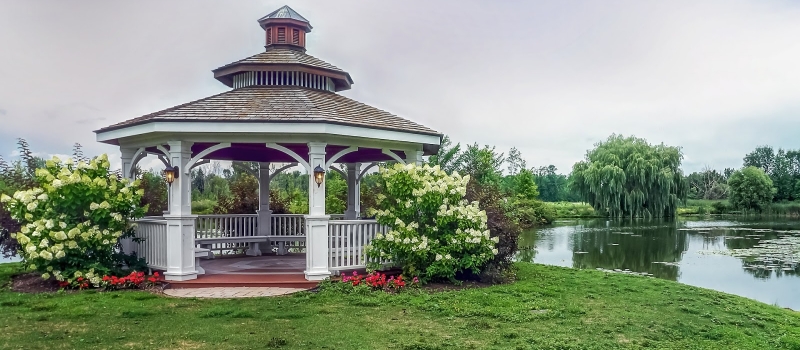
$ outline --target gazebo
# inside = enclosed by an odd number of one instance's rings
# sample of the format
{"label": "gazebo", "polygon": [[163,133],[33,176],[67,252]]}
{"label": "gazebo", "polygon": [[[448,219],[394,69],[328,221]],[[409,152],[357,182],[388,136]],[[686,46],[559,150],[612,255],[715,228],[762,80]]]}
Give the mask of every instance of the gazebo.
{"label": "gazebo", "polygon": [[[136,164],[149,155],[158,157],[166,167],[170,184],[168,209],[162,217],[149,217],[138,221],[136,231],[140,242],[127,242],[123,247],[145,258],[152,269],[164,270],[166,280],[183,281],[194,279],[203,272],[197,257],[219,244],[247,244],[247,255],[260,256],[264,245],[305,242],[305,279],[312,281],[324,279],[339,269],[363,267],[363,247],[382,228],[373,220],[358,220],[360,179],[377,162],[421,163],[423,156],[437,153],[442,134],[427,127],[343,96],[336,93],[351,88],[354,82],[347,72],[306,53],[306,35],[313,28],[307,19],[285,5],[257,21],[266,34],[266,51],[213,70],[214,78],[232,89],[225,92],[118,123],[95,131],[98,142],[120,146],[123,176],[133,178]],[[191,203],[191,169],[210,160],[259,162],[260,209],[251,215],[192,216]],[[292,166],[303,168],[309,175],[309,206],[307,215],[273,215],[269,207],[269,181],[275,174]],[[348,188],[347,210],[343,220],[331,220],[325,209],[325,185],[323,173],[335,164],[344,164],[346,171],[336,169],[346,177]],[[270,164],[289,164],[270,172]]]}

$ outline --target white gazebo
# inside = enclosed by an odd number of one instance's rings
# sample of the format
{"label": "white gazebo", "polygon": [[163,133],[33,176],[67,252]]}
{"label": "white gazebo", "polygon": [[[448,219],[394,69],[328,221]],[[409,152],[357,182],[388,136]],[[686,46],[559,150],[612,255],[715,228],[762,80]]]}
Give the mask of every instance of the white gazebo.
{"label": "white gazebo", "polygon": [[[285,6],[258,20],[266,35],[266,51],[212,70],[215,78],[232,89],[222,93],[112,125],[96,131],[97,141],[120,146],[124,176],[132,178],[135,165],[148,155],[156,156],[169,168],[176,168],[177,175],[170,187],[168,211],[161,217],[151,217],[140,220],[137,226],[138,243],[128,242],[124,248],[145,258],[151,268],[163,270],[167,280],[182,281],[194,279],[203,271],[196,256],[209,254],[207,248],[247,244],[247,255],[261,255],[263,247],[294,242],[305,242],[306,264],[304,273],[307,280],[322,280],[338,270],[364,266],[363,247],[381,228],[372,220],[358,220],[360,178],[377,162],[421,163],[423,155],[435,154],[440,144],[441,134],[424,126],[337,94],[354,84],[347,72],[305,53],[305,36],[312,28],[309,22],[289,7]],[[211,160],[259,162],[260,209],[251,215],[191,215],[191,169]],[[348,200],[344,220],[331,220],[325,209],[325,182],[318,184],[313,176],[309,176],[309,215],[273,215],[269,208],[269,180],[277,173],[291,166],[301,166],[310,175],[316,170],[329,170],[336,163],[345,165],[344,175],[348,185]],[[270,163],[290,164],[270,172]]]}

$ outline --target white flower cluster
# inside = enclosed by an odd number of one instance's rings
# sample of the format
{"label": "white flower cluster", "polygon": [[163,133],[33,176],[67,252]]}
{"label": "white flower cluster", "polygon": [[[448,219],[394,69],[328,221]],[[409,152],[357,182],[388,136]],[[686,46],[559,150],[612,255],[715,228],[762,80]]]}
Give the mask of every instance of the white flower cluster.
{"label": "white flower cluster", "polygon": [[[449,175],[437,167],[411,165],[396,165],[387,169],[381,169],[381,177],[385,186],[385,191],[377,196],[378,209],[372,211],[379,223],[389,226],[390,230],[384,234],[377,234],[370,247],[368,254],[374,257],[398,259],[400,263],[412,263],[417,271],[439,271],[431,273],[441,273],[463,269],[472,269],[490,260],[498,252],[495,247],[500,239],[491,237],[487,225],[487,216],[485,211],[481,210],[477,202],[469,203],[464,198],[469,177],[457,174]],[[473,259],[463,259],[469,255]]]}
{"label": "white flower cluster", "polygon": [[[30,268],[46,270],[42,277],[49,278],[51,273],[57,279],[61,280],[65,278],[64,273],[53,266],[59,266],[58,260],[71,255],[81,255],[88,249],[112,249],[127,226],[126,221],[127,213],[116,212],[115,205],[122,210],[129,210],[139,203],[137,197],[143,194],[143,190],[137,190],[138,183],[126,180],[118,181],[116,175],[108,172],[109,161],[104,155],[87,162],[73,162],[70,158],[63,162],[56,156],[46,162],[46,168],[36,169],[36,176],[42,187],[17,192],[11,197],[4,195],[0,197],[0,202],[9,209],[13,218],[22,223],[21,230],[13,235],[21,246],[20,255]],[[86,210],[69,215],[61,211],[77,203],[87,203],[86,191],[64,188],[73,184],[77,184],[103,193],[104,199],[97,203],[92,202]],[[109,219],[96,223],[88,219],[94,210],[106,210]],[[87,279],[97,278],[92,270],[85,272],[71,270],[75,278],[85,274]],[[82,214],[88,218],[84,222],[75,223],[74,218]]]}
{"label": "white flower cluster", "polygon": [[383,240],[397,244],[406,246],[410,250],[415,252],[418,251],[426,251],[430,250],[429,238],[424,235],[418,237],[414,234],[408,235],[403,239],[403,233],[393,230],[389,230],[385,235],[378,233],[375,238],[377,240]]}

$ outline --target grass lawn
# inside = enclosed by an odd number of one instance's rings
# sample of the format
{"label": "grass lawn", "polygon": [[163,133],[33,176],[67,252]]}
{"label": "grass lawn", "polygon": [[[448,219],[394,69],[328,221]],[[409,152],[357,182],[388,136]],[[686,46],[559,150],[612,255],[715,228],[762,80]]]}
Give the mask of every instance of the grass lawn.
{"label": "grass lawn", "polygon": [[545,266],[524,263],[519,265],[521,278],[517,283],[496,287],[429,294],[425,293],[346,295],[332,293],[302,293],[287,297],[228,300],[173,299],[142,292],[87,292],[28,295],[11,292],[6,285],[17,264],[0,264],[0,349],[74,349],[79,348],[150,349],[478,349],[625,349],[648,348],[683,349],[800,349],[800,317],[797,313],[743,298],[656,279]]}

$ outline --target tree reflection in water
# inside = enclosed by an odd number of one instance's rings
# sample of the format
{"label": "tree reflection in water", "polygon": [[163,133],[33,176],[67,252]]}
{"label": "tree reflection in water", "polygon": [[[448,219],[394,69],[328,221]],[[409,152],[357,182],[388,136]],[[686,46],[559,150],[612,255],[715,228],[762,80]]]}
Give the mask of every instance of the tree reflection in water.
{"label": "tree reflection in water", "polygon": [[[786,236],[791,228],[799,226],[797,222],[751,221],[696,221],[648,220],[635,220],[577,220],[561,222],[552,227],[526,232],[521,239],[518,259],[522,261],[535,261],[537,249],[553,252],[565,244],[571,252],[571,267],[583,269],[628,269],[635,272],[647,272],[664,279],[678,280],[681,260],[691,241],[696,250],[713,251],[724,251],[730,249],[751,249],[762,241]],[[742,257],[742,268],[750,274],[758,278],[768,278],[797,274],[800,267],[796,262],[790,268],[777,262],[764,262]]]}

